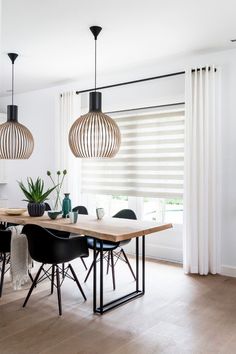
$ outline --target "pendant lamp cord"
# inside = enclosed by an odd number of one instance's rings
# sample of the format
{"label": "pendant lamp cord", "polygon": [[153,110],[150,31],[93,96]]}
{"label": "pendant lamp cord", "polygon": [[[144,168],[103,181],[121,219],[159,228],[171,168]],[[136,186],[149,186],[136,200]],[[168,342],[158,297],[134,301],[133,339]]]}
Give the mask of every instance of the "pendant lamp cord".
{"label": "pendant lamp cord", "polygon": [[97,41],[95,38],[95,91],[96,93],[97,85]]}
{"label": "pendant lamp cord", "polygon": [[12,63],[12,105],[14,105],[14,63]]}

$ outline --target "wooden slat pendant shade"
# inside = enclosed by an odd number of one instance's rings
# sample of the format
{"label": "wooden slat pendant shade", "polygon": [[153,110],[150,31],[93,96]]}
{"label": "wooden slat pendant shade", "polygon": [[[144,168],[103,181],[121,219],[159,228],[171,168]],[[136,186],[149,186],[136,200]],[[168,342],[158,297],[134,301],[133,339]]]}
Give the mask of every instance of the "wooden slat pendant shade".
{"label": "wooden slat pendant shade", "polygon": [[34,140],[32,135],[30,131],[23,125],[18,122],[18,106],[14,104],[14,63],[19,54],[16,53],[8,53],[8,57],[10,58],[12,65],[12,104],[7,106],[7,122],[0,124],[0,159],[28,159],[31,155],[33,151],[34,145]]}
{"label": "wooden slat pendant shade", "polygon": [[32,135],[30,131],[23,125],[17,122],[8,121],[0,125],[0,159],[28,159],[31,155],[33,151],[34,145],[34,140]]}
{"label": "wooden slat pendant shade", "polygon": [[89,112],[76,120],[72,126],[69,133],[69,144],[73,154],[77,157],[86,158],[111,158],[116,155],[120,147],[121,139],[119,128],[115,121],[108,116],[102,113],[102,93],[96,90],[97,55],[97,38],[102,29],[100,26],[91,26],[90,29],[94,37],[95,49],[95,84],[94,91],[89,93]]}
{"label": "wooden slat pendant shade", "polygon": [[119,149],[121,141],[121,137],[120,133],[119,128],[115,121],[108,116],[101,112],[92,111],[78,118],[73,124],[70,130],[69,135],[69,144],[71,149],[73,153],[76,157],[89,158],[111,158],[115,156]]}

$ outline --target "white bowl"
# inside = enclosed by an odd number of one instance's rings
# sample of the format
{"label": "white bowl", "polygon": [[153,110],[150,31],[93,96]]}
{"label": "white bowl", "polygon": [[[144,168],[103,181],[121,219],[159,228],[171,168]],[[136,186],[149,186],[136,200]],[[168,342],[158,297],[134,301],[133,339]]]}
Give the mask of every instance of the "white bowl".
{"label": "white bowl", "polygon": [[5,213],[8,215],[21,215],[25,212],[26,212],[27,209],[25,208],[7,208],[6,210],[5,208]]}

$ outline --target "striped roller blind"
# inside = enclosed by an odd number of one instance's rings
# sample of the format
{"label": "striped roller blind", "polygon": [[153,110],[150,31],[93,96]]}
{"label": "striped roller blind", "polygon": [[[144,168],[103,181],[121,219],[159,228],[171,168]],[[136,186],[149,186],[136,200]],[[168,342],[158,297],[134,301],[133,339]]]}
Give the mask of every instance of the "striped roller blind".
{"label": "striped roller blind", "polygon": [[167,111],[158,111],[146,113],[136,113],[117,116],[112,115],[120,128],[122,141],[120,150],[116,157],[111,159],[87,159],[82,161],[82,192],[96,194],[169,198],[178,198],[183,196],[184,152],[184,107]]}

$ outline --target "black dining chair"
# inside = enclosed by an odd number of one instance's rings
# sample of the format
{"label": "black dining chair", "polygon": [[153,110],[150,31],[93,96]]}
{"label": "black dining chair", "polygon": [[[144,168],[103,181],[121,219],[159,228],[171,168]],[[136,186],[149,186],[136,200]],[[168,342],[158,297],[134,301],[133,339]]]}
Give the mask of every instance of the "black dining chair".
{"label": "black dining chair", "polygon": [[[113,284],[114,291],[116,286],[115,283],[115,266],[118,260],[122,260],[127,264],[135,281],[136,278],[127,256],[123,248],[124,245],[128,244],[132,240],[128,239],[120,242],[103,241],[103,256],[107,263],[107,275],[109,272],[109,267],[111,267]],[[123,209],[113,216],[113,218],[117,218],[130,219],[136,220],[137,219],[136,215],[133,210],[129,209]],[[88,249],[94,249],[94,238],[87,236]],[[96,243],[96,261],[99,261],[98,257],[100,252],[100,244],[98,240]],[[85,278],[84,282],[86,282],[94,266],[94,261],[93,261]]]}
{"label": "black dining chair", "polygon": [[[51,229],[49,228],[48,230],[55,235],[59,237],[69,238],[71,234],[69,233],[71,232],[69,232],[58,230]],[[47,211],[51,210],[51,209],[50,205],[46,202],[44,203],[45,205],[45,211]],[[82,257],[80,258],[82,262],[85,269],[87,270],[87,266],[83,258]],[[74,210],[75,209],[77,208],[74,208],[73,210],[73,211],[77,211],[78,210]]]}
{"label": "black dining chair", "polygon": [[[27,236],[28,242],[29,252],[33,260],[42,263],[34,279],[23,305],[25,307],[35,286],[40,282],[46,278],[49,278],[51,282],[51,295],[53,292],[54,286],[57,290],[59,314],[60,316],[62,314],[61,295],[61,287],[63,282],[66,277],[75,281],[85,301],[86,297],[80,283],[70,262],[64,271],[64,277],[60,265],[69,262],[78,257],[84,256],[84,257],[88,256],[88,248],[86,238],[78,236],[79,237],[68,238],[58,237],[46,229],[37,225],[26,224],[21,232]],[[47,271],[44,267],[47,264],[51,265]],[[56,282],[54,282],[55,274],[56,276]],[[43,271],[43,276],[39,276]]]}
{"label": "black dining chair", "polygon": [[2,296],[3,286],[4,281],[4,277],[7,272],[10,268],[10,264],[9,266],[10,261],[10,257],[11,239],[11,231],[9,230],[5,230],[1,229],[0,232],[0,297]]}
{"label": "black dining chair", "polygon": [[50,205],[46,202],[44,202],[45,206],[45,211],[50,211],[51,209]]}
{"label": "black dining chair", "polygon": [[[84,215],[88,215],[88,212],[86,207],[82,206],[77,206],[73,208],[72,211],[77,212],[78,212],[78,214]],[[86,270],[87,270],[87,266],[82,256],[81,258],[80,258]]]}
{"label": "black dining chair", "polygon": [[78,214],[84,215],[88,215],[88,211],[86,207],[84,206],[77,206],[72,209],[72,211],[76,212],[77,210]]}

